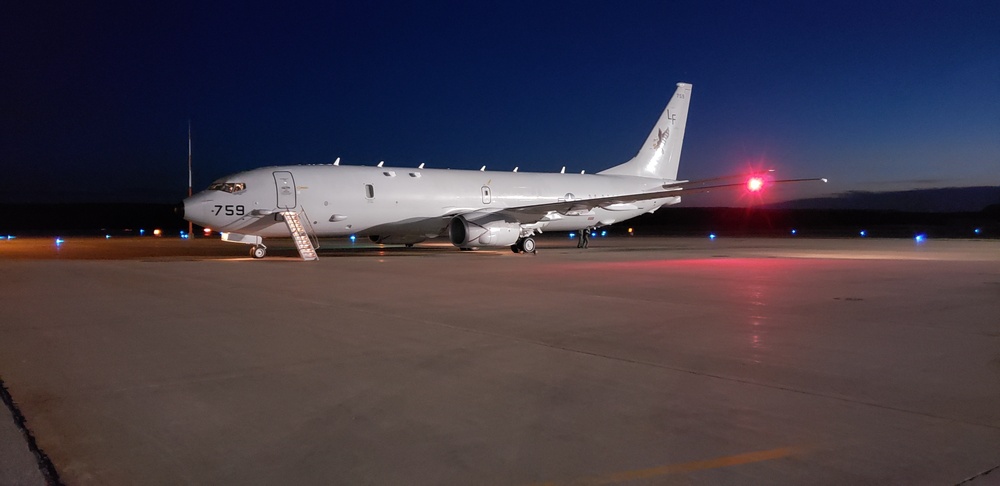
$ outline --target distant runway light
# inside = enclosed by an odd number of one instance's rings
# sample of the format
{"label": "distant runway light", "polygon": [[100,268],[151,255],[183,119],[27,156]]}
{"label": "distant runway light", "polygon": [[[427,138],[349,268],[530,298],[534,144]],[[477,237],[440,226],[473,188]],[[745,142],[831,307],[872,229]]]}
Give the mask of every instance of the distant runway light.
{"label": "distant runway light", "polygon": [[349,238],[352,244],[355,243],[356,239],[356,235],[351,234]]}
{"label": "distant runway light", "polygon": [[576,235],[575,232],[570,232],[569,234],[569,238],[571,239],[575,238]]}
{"label": "distant runway light", "polygon": [[792,236],[793,235],[797,234],[797,230],[796,229],[792,229],[791,232]]}
{"label": "distant runway light", "polygon": [[106,239],[110,239],[111,237],[111,235],[110,234],[106,234],[105,237]]}
{"label": "distant runway light", "polygon": [[712,233],[710,234],[709,235],[709,239],[712,240],[716,239],[716,234]]}
{"label": "distant runway light", "polygon": [[10,240],[16,239],[16,236],[11,235],[7,235],[7,239]]}
{"label": "distant runway light", "polygon": [[867,232],[864,230],[863,230],[859,232],[859,234],[861,237],[865,237],[867,236]]}
{"label": "distant runway light", "polygon": [[162,232],[160,229],[154,229],[153,234],[155,236],[161,236]]}
{"label": "distant runway light", "polygon": [[749,191],[753,192],[757,192],[761,190],[764,184],[763,179],[757,177],[753,177],[748,180],[747,187]]}
{"label": "distant runway light", "polygon": [[207,227],[203,229],[203,231],[206,236],[210,236],[212,232],[212,229]]}
{"label": "distant runway light", "polygon": [[602,230],[601,232],[601,236],[604,237],[607,235],[607,231],[606,230]]}
{"label": "distant runway light", "polygon": [[56,247],[57,246],[61,246],[62,243],[64,243],[64,241],[61,237],[57,237],[55,240]]}
{"label": "distant runway light", "polygon": [[981,228],[976,228],[975,227],[974,232],[976,235],[980,235],[981,233]]}
{"label": "distant runway light", "polygon": [[918,243],[922,243],[925,241],[926,237],[926,235],[924,234],[919,234],[915,236],[915,242]]}
{"label": "distant runway light", "polygon": [[144,235],[145,234],[145,230],[144,229],[140,229],[139,232],[140,236]]}

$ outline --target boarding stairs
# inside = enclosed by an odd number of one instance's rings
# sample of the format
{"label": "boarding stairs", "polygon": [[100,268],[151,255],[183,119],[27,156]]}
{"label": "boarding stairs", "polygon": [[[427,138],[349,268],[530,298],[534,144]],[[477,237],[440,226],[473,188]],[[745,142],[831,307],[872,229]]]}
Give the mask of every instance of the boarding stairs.
{"label": "boarding stairs", "polygon": [[303,225],[298,212],[294,211],[283,211],[281,214],[290,232],[291,236],[300,255],[303,260],[309,261],[318,259],[315,247],[309,235],[306,231]]}

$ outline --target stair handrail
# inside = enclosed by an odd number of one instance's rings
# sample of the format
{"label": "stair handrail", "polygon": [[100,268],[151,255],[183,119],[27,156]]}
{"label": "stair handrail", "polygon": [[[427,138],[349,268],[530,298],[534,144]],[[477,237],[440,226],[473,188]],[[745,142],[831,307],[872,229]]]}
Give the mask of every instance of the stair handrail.
{"label": "stair handrail", "polygon": [[[306,231],[305,226],[303,226],[303,232],[304,230],[311,243],[313,240],[313,236],[316,232],[313,226],[311,221],[308,217],[305,210],[304,206],[300,207],[300,211],[306,222],[309,226],[310,231]],[[314,249],[320,249],[320,243],[317,235],[315,238]]]}

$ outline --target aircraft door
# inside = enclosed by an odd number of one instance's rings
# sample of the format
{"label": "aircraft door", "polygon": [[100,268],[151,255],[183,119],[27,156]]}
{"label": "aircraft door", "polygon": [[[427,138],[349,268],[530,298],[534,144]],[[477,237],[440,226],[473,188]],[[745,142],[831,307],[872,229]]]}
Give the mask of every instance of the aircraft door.
{"label": "aircraft door", "polygon": [[277,206],[280,209],[291,209],[295,208],[297,204],[295,183],[291,172],[285,171],[275,171],[273,174],[276,184]]}

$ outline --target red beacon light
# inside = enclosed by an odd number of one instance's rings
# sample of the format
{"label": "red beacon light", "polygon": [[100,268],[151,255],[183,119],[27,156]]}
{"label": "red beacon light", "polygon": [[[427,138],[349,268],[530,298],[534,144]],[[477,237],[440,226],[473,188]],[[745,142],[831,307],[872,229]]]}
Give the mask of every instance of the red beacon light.
{"label": "red beacon light", "polygon": [[748,190],[752,192],[759,192],[763,188],[764,182],[762,178],[758,177],[753,177],[748,180],[747,185]]}

